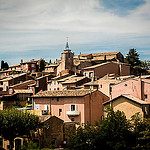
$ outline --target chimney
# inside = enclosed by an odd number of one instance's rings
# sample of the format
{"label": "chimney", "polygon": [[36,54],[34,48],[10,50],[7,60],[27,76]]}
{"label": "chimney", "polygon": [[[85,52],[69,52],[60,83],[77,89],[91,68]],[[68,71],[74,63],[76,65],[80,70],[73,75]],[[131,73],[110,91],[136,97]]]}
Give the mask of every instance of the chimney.
{"label": "chimney", "polygon": [[21,63],[23,63],[23,59],[21,59]]}

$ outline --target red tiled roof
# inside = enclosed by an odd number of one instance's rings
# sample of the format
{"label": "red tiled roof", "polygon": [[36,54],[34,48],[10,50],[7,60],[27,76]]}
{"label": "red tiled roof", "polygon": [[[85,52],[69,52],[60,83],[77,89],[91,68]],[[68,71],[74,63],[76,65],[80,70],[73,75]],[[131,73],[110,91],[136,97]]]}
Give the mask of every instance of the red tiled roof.
{"label": "red tiled roof", "polygon": [[41,91],[39,92],[35,95],[32,97],[70,97],[83,96],[87,95],[97,90],[92,91],[88,89],[83,89],[85,90],[69,90],[55,91]]}

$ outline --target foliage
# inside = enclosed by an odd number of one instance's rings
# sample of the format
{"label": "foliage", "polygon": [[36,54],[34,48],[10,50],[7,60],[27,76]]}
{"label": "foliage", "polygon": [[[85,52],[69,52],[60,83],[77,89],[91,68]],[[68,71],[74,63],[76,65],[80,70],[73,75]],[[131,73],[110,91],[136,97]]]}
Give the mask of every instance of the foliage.
{"label": "foliage", "polygon": [[134,130],[133,131],[133,135],[134,135],[136,140],[135,145],[133,148],[133,149],[140,150],[146,150],[150,149],[150,121],[146,119],[142,119],[141,115],[138,113],[137,113],[131,117],[132,125]]}
{"label": "foliage", "polygon": [[123,112],[119,111],[113,112],[112,108],[108,108],[106,114],[107,112],[107,117],[106,117],[102,120],[98,122],[96,122],[95,126],[82,125],[77,128],[76,132],[72,132],[70,135],[70,141],[67,148],[75,150],[77,149],[81,150],[88,149],[88,150],[99,149],[106,150],[104,149],[111,150],[146,150],[150,149],[150,121],[141,118],[141,117],[138,113],[133,116],[131,120],[127,120],[125,115]]}
{"label": "foliage", "polygon": [[111,109],[110,108],[107,112],[107,117],[100,121],[96,123],[96,126],[92,126],[92,127],[87,125],[81,126],[78,127],[76,133],[73,133],[70,137],[69,149],[88,149],[90,150],[95,149],[101,149],[114,150],[118,150],[120,149],[125,150],[129,148],[130,140],[131,139],[127,138],[131,133],[130,129],[131,127],[129,122],[126,118],[124,114],[124,113],[119,111],[115,112]]}
{"label": "foliage", "polygon": [[148,61],[144,60],[146,61],[141,61],[141,65],[143,68],[144,69],[149,70],[150,68],[150,61]]}
{"label": "foliage", "polygon": [[14,146],[13,145],[13,141],[16,136],[20,136],[27,135],[29,138],[30,134],[30,130],[36,130],[39,123],[39,119],[38,117],[27,112],[21,111],[14,109],[5,109],[7,110],[0,111],[0,134],[6,139],[10,141],[10,145]]}
{"label": "foliage", "polygon": [[45,68],[45,60],[43,58],[40,62],[40,67],[39,71],[42,72]]}
{"label": "foliage", "polygon": [[2,59],[1,64],[1,69],[7,70],[8,69],[9,69],[8,63],[3,61]]}
{"label": "foliage", "polygon": [[26,145],[22,145],[21,148],[21,150],[39,150],[38,144],[33,142],[34,141],[30,141],[26,147]]}
{"label": "foliage", "polygon": [[128,55],[127,53],[126,59],[128,62],[132,67],[140,65],[141,63],[139,59],[139,55],[136,51],[136,49],[132,48],[134,49],[130,49]]}
{"label": "foliage", "polygon": [[39,149],[37,143],[33,143],[32,140],[28,145],[27,150],[38,150]]}

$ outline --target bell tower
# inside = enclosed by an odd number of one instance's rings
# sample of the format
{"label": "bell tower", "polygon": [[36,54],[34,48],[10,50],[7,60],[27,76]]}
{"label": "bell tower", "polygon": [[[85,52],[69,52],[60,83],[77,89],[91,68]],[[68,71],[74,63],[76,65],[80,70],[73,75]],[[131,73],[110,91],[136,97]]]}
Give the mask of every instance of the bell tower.
{"label": "bell tower", "polygon": [[61,55],[61,70],[68,70],[66,69],[71,70],[72,70],[73,66],[73,61],[74,53],[72,53],[69,47],[68,36],[67,39],[66,45],[64,51]]}

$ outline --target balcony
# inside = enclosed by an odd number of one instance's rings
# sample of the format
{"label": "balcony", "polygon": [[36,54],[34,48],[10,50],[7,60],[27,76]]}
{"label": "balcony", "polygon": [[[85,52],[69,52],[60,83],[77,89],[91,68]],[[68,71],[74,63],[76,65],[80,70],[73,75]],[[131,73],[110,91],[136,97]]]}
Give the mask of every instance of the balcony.
{"label": "balcony", "polygon": [[80,114],[79,111],[67,111],[67,115],[70,116],[78,116]]}

